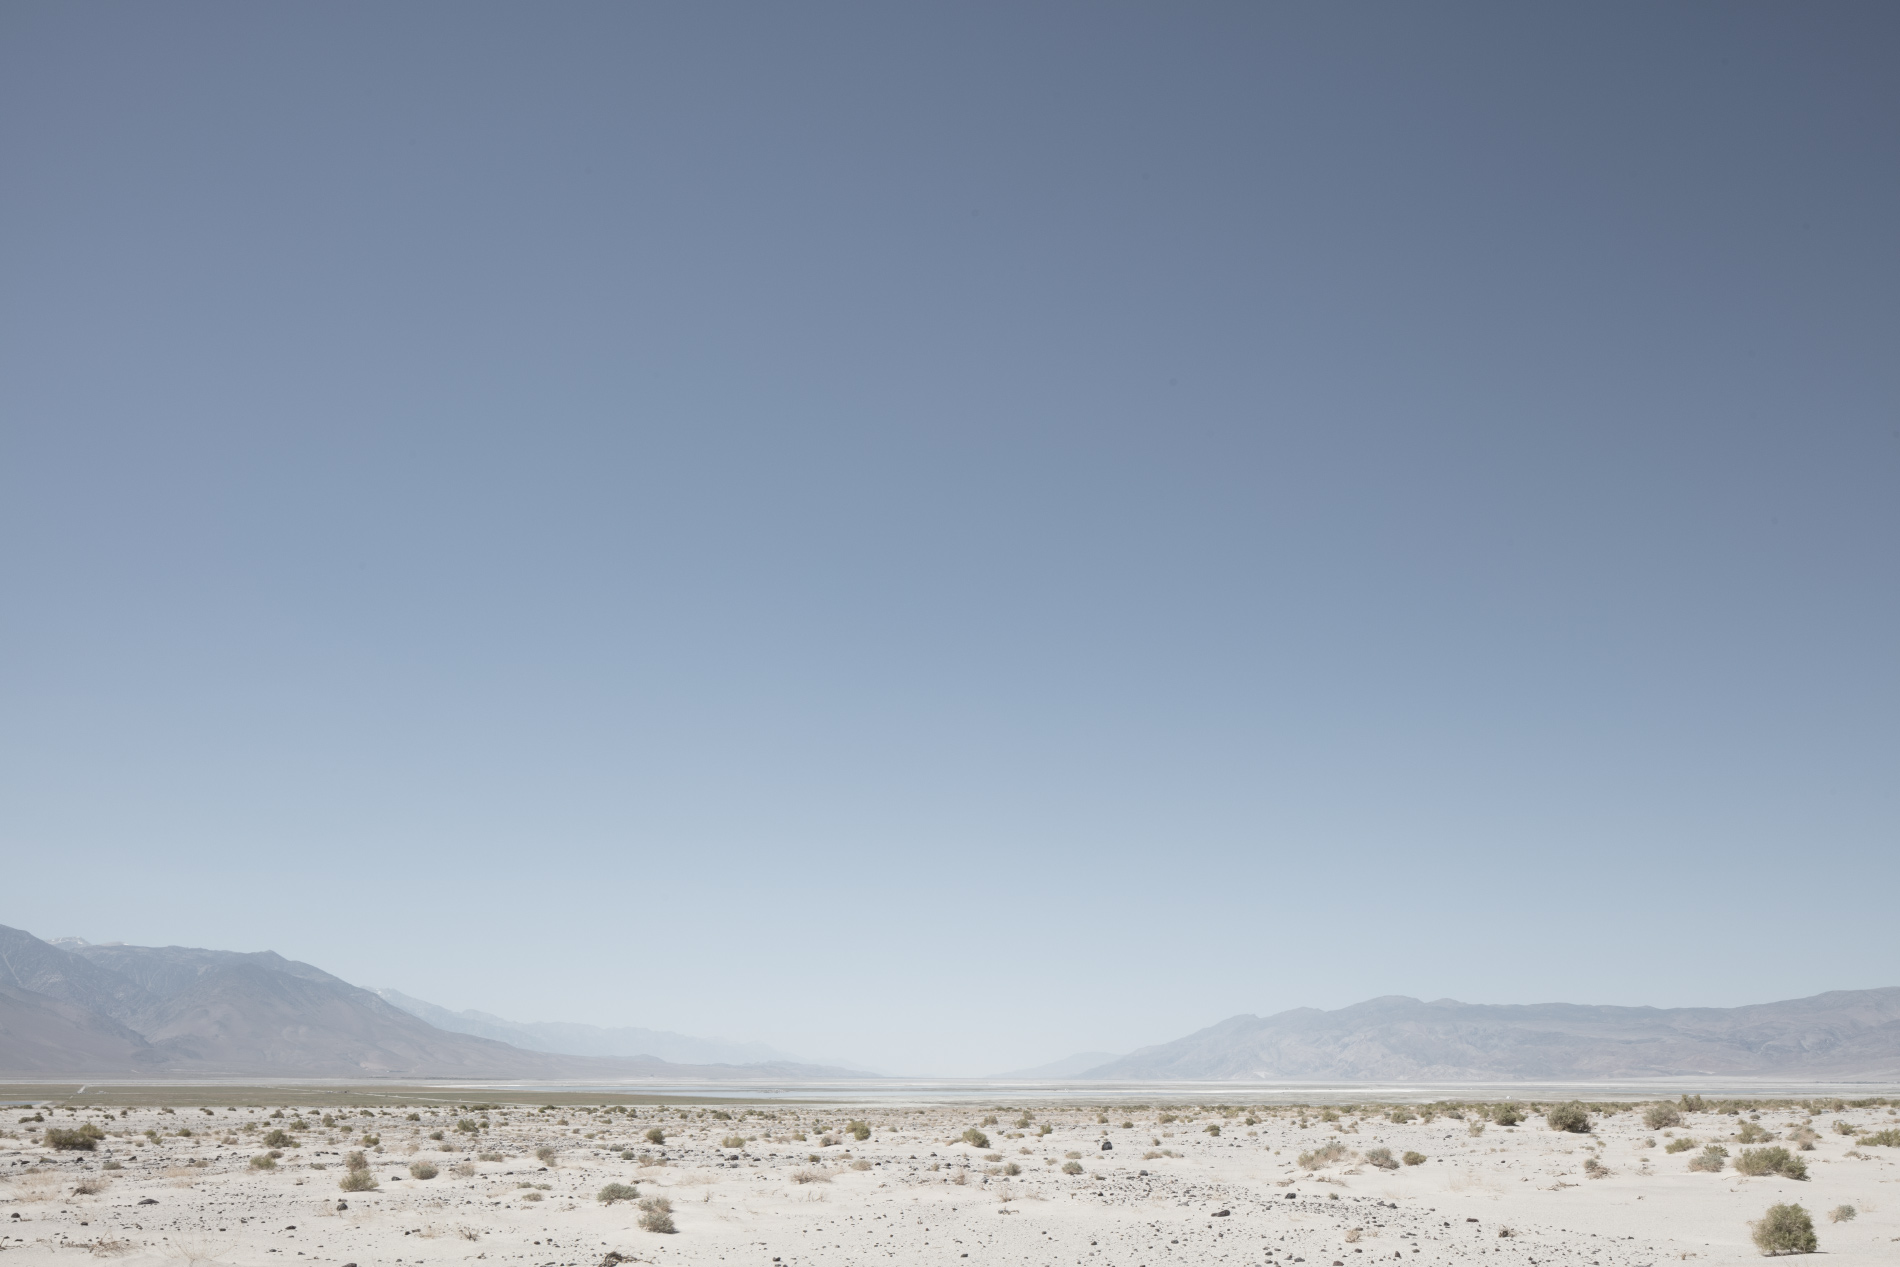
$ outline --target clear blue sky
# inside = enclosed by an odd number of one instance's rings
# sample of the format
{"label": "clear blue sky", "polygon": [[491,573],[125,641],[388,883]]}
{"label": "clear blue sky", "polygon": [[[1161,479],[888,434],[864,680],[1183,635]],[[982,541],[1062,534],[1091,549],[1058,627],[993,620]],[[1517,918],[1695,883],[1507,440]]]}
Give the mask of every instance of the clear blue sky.
{"label": "clear blue sky", "polygon": [[274,950],[459,1008],[737,1035],[899,1071],[978,1072],[1167,1039],[1232,1014],[1400,993],[1476,1000],[1731,1004],[1900,981],[1890,908],[1900,845],[1900,7],[1872,4],[54,5],[0,10],[0,917],[39,934]]}

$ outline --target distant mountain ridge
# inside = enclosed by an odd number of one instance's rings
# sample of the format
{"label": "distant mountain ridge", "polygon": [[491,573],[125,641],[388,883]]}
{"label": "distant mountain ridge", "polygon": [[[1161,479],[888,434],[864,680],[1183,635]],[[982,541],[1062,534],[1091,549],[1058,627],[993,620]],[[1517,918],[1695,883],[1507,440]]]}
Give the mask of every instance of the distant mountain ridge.
{"label": "distant mountain ridge", "polygon": [[634,1027],[607,1027],[565,1022],[519,1022],[471,1009],[457,1012],[385,987],[376,991],[385,1001],[441,1029],[495,1039],[529,1050],[594,1057],[642,1057],[679,1063],[716,1064],[801,1063],[800,1058],[759,1043],[736,1043]]}
{"label": "distant mountain ridge", "polygon": [[1588,1080],[1682,1076],[1825,1078],[1900,1077],[1900,988],[1827,992],[1813,997],[1733,1008],[1658,1008],[1563,1004],[1489,1005],[1388,996],[1332,1011],[1304,1007],[1268,1016],[1239,1015],[1169,1043],[1142,1049],[1079,1075],[1090,1080],[1338,1080],[1343,1081]]}
{"label": "distant mountain ridge", "polygon": [[488,1037],[445,1030],[318,968],[268,952],[244,953],[191,948],[95,945],[74,939],[46,942],[21,930],[0,925],[0,1076],[243,1076],[353,1078],[668,1079],[805,1078],[860,1076],[841,1069],[777,1061],[752,1063],[673,1063],[657,1059],[597,1058],[528,1050]]}

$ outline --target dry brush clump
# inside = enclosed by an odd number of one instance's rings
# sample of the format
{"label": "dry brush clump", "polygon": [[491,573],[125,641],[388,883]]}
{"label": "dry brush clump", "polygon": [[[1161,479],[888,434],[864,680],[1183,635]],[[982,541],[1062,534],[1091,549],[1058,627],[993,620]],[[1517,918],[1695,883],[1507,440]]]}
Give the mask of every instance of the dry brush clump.
{"label": "dry brush clump", "polygon": [[1643,1121],[1650,1130],[1660,1130],[1680,1126],[1682,1122],[1681,1113],[1675,1105],[1665,1102],[1649,1105],[1644,1111]]}
{"label": "dry brush clump", "polygon": [[1816,1252],[1818,1244],[1811,1217],[1803,1207],[1797,1204],[1777,1204],[1769,1208],[1761,1219],[1750,1224],[1752,1239],[1764,1255]]}
{"label": "dry brush clump", "polygon": [[1806,1162],[1781,1147],[1743,1149],[1734,1162],[1735,1170],[1739,1173],[1751,1176],[1778,1174],[1791,1179],[1803,1180],[1807,1178]]}
{"label": "dry brush clump", "polygon": [[1551,1129],[1562,1132],[1573,1133],[1589,1133],[1591,1128],[1587,1109],[1580,1102],[1573,1101],[1552,1107],[1546,1115],[1546,1120]]}
{"label": "dry brush clump", "polygon": [[1687,1168],[1693,1172],[1717,1173],[1723,1170],[1728,1156],[1727,1150],[1719,1144],[1710,1144],[1705,1146],[1702,1152],[1690,1160]]}
{"label": "dry brush clump", "polygon": [[650,1197],[639,1200],[639,1207],[642,1212],[638,1220],[639,1225],[643,1230],[660,1234],[672,1234],[678,1231],[672,1218],[672,1207],[670,1201],[663,1197]]}
{"label": "dry brush clump", "polygon": [[1316,1149],[1300,1153],[1296,1162],[1302,1169],[1315,1170],[1335,1163],[1349,1156],[1349,1151],[1340,1141],[1332,1140]]}

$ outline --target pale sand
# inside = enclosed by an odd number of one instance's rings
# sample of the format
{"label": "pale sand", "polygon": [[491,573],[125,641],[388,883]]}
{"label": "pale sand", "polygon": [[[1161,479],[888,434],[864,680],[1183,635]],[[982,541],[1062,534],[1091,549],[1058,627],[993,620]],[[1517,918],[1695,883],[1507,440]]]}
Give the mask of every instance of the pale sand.
{"label": "pale sand", "polygon": [[[1854,1141],[1828,1129],[1836,1118],[1864,1128],[1900,1125],[1885,1108],[1818,1113],[1808,1181],[1695,1173],[1630,1111],[1598,1121],[1595,1136],[1553,1133],[1540,1119],[1470,1137],[1462,1120],[1399,1124],[1353,1113],[1337,1126],[1281,1109],[1245,1126],[1244,1111],[1161,1124],[1156,1110],[1111,1109],[1109,1125],[1074,1107],[1035,1109],[1036,1125],[1018,1133],[1004,1109],[986,1150],[950,1141],[992,1111],[960,1107],[817,1110],[774,1105],[761,1117],[714,1121],[702,1110],[640,1108],[629,1114],[504,1108],[472,1146],[453,1129],[459,1112],[424,1108],[414,1124],[399,1110],[338,1118],[379,1132],[376,1192],[339,1192],[340,1162],[349,1146],[339,1130],[309,1129],[273,1172],[250,1169],[269,1111],[102,1114],[47,1113],[49,1124],[104,1123],[111,1135],[95,1154],[51,1153],[27,1141],[11,1110],[0,1152],[0,1261],[243,1264],[599,1264],[608,1252],[655,1264],[1063,1264],[1141,1267],[1291,1263],[1328,1267],[1398,1260],[1433,1267],[1484,1261],[1499,1267],[1634,1267],[1692,1259],[1701,1264],[1758,1260],[1746,1224],[1774,1202],[1797,1201],[1814,1214],[1822,1251],[1838,1264],[1900,1263],[1900,1148],[1866,1147],[1867,1161],[1846,1156]],[[1316,1175],[1297,1168],[1295,1155],[1334,1137],[1355,1152],[1381,1146],[1427,1154],[1428,1162],[1388,1172],[1348,1160]],[[641,1231],[634,1204],[600,1205],[594,1194],[616,1180],[672,1202],[677,1235]],[[1694,1113],[1675,1134],[1727,1141],[1739,1119]],[[820,1146],[818,1127],[840,1130],[854,1116],[876,1127],[872,1139]],[[1760,1124],[1784,1136],[1805,1114],[1769,1109]],[[1587,1179],[1582,1166],[1594,1138],[1611,1175]],[[431,1159],[442,1174],[424,1182],[407,1176],[411,1160]],[[1830,1224],[1825,1211],[1844,1203],[1858,1207],[1855,1220]],[[620,1159],[621,1147],[665,1158],[664,1166]],[[1084,1175],[1059,1173],[1069,1151],[1081,1153]],[[641,1138],[657,1123],[670,1138],[658,1149]],[[99,1195],[72,1195],[84,1179],[106,1182]],[[560,1151],[546,1170],[532,1153],[545,1144]],[[740,1150],[718,1146],[725,1135],[757,1137]],[[794,1182],[798,1170],[822,1170],[828,1181]],[[1020,1177],[986,1173],[1007,1161],[1022,1166]],[[445,1153],[426,1134],[435,1129],[458,1145]],[[479,1173],[457,1178],[450,1167],[472,1160]],[[133,1142],[148,1127],[163,1133],[162,1143]],[[473,1161],[478,1149],[508,1154],[499,1162]]]}

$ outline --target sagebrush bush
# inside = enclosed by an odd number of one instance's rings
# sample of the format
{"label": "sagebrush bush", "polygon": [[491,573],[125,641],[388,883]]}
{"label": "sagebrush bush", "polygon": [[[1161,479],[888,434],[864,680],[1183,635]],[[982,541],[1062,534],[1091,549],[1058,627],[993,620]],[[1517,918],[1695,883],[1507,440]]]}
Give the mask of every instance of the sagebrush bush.
{"label": "sagebrush bush", "polygon": [[94,1151],[101,1140],[105,1138],[103,1131],[90,1121],[73,1128],[50,1127],[44,1132],[44,1146],[57,1150],[82,1151]]}
{"label": "sagebrush bush", "polygon": [[1546,1113],[1547,1124],[1554,1130],[1571,1133],[1587,1133],[1591,1130],[1588,1112],[1581,1103],[1574,1101],[1555,1106]]}
{"label": "sagebrush bush", "polygon": [[1757,1176],[1775,1173],[1795,1180],[1806,1180],[1806,1162],[1783,1147],[1767,1147],[1754,1149],[1743,1149],[1733,1164],[1738,1172],[1746,1175]]}
{"label": "sagebrush bush", "polygon": [[1850,1221],[1857,1217],[1857,1208],[1850,1204],[1842,1204],[1829,1211],[1829,1220],[1836,1223]]}
{"label": "sagebrush bush", "polygon": [[1084,1168],[1079,1161],[1071,1160],[1065,1162],[1061,1168],[1063,1173],[1069,1175],[1078,1175],[1083,1173]]}
{"label": "sagebrush bush", "polygon": [[1769,1208],[1762,1218],[1750,1225],[1753,1241],[1765,1255],[1814,1252],[1818,1244],[1811,1217],[1799,1204],[1777,1204]]}
{"label": "sagebrush bush", "polygon": [[263,1170],[276,1170],[277,1161],[276,1157],[270,1153],[264,1153],[253,1156],[249,1161],[249,1165],[252,1169]]}
{"label": "sagebrush bush", "polygon": [[1643,1118],[1645,1125],[1652,1130],[1659,1130],[1679,1126],[1682,1121],[1680,1112],[1674,1105],[1664,1102],[1648,1106],[1644,1111]]}
{"label": "sagebrush bush", "polygon": [[1297,1163],[1302,1169],[1315,1170],[1334,1163],[1347,1156],[1348,1151],[1342,1143],[1333,1139],[1319,1148],[1298,1154]]}
{"label": "sagebrush bush", "polygon": [[665,1145],[666,1137],[661,1127],[655,1126],[645,1132],[643,1138],[648,1142],[656,1146]]}
{"label": "sagebrush bush", "polygon": [[744,1148],[746,1141],[742,1136],[730,1135],[722,1138],[721,1147],[726,1149],[737,1150]]}
{"label": "sagebrush bush", "polygon": [[1744,1121],[1739,1124],[1735,1137],[1736,1141],[1744,1144],[1755,1143],[1774,1138],[1773,1134],[1754,1121]]}
{"label": "sagebrush bush", "polygon": [[859,1141],[868,1140],[872,1133],[871,1127],[866,1122],[853,1120],[847,1126],[846,1131]]}
{"label": "sagebrush bush", "polygon": [[339,1181],[339,1186],[343,1191],[354,1192],[374,1190],[379,1186],[376,1177],[366,1168],[348,1169]]}
{"label": "sagebrush bush", "polygon": [[618,1201],[636,1200],[639,1194],[635,1186],[617,1182],[606,1184],[597,1194],[597,1201],[603,1204],[610,1205]]}
{"label": "sagebrush bush", "polygon": [[678,1231],[671,1216],[672,1208],[669,1199],[662,1197],[651,1197],[639,1200],[639,1207],[642,1212],[638,1221],[640,1227],[646,1231],[663,1234],[671,1234]]}
{"label": "sagebrush bush", "polygon": [[1715,1143],[1706,1146],[1700,1154],[1690,1160],[1688,1167],[1689,1171],[1715,1173],[1723,1171],[1728,1154],[1726,1149]]}
{"label": "sagebrush bush", "polygon": [[558,1156],[557,1150],[550,1145],[542,1145],[535,1149],[535,1157],[545,1165],[553,1166]]}
{"label": "sagebrush bush", "polygon": [[1869,1133],[1857,1138],[1856,1144],[1860,1146],[1877,1146],[1900,1147],[1900,1129],[1890,1128]]}
{"label": "sagebrush bush", "polygon": [[1206,1134],[1216,1137],[1220,1136],[1221,1132],[1221,1128],[1219,1124],[1209,1123],[1203,1129]]}
{"label": "sagebrush bush", "polygon": [[409,1171],[412,1177],[419,1180],[427,1180],[435,1178],[439,1173],[438,1168],[433,1164],[427,1161],[416,1161],[409,1166]]}
{"label": "sagebrush bush", "polygon": [[1378,1147],[1368,1150],[1364,1154],[1364,1158],[1367,1163],[1378,1168],[1390,1170],[1397,1169],[1400,1164],[1392,1155],[1390,1149],[1385,1147]]}
{"label": "sagebrush bush", "polygon": [[1698,1146],[1698,1141],[1691,1137],[1683,1136],[1671,1140],[1664,1148],[1665,1153],[1674,1154],[1689,1151]]}
{"label": "sagebrush bush", "polygon": [[961,1134],[961,1140],[979,1149],[985,1149],[989,1147],[990,1142],[986,1134],[977,1128],[973,1127],[967,1129]]}
{"label": "sagebrush bush", "polygon": [[1402,1156],[1403,1163],[1408,1166],[1416,1166],[1424,1163],[1427,1159],[1424,1155],[1415,1151],[1406,1151]]}
{"label": "sagebrush bush", "polygon": [[1514,1126],[1524,1121],[1524,1115],[1520,1107],[1513,1103],[1506,1103],[1492,1106],[1491,1111],[1492,1120],[1502,1126]]}

